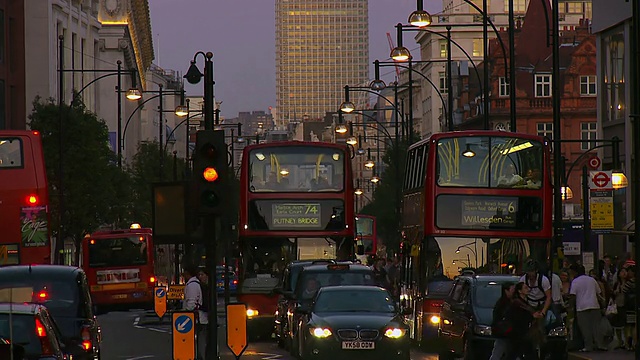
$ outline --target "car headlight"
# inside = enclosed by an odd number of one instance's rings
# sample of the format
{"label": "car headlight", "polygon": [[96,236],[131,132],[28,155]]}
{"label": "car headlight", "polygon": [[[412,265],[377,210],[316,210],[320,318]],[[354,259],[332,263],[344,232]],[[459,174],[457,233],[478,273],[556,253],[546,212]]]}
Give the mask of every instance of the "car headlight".
{"label": "car headlight", "polygon": [[405,335],[406,331],[405,329],[397,328],[389,328],[385,330],[384,334],[386,337],[394,339],[403,337]]}
{"label": "car headlight", "polygon": [[433,324],[436,325],[434,324],[439,324],[440,322],[440,316],[436,315],[434,315],[430,317],[429,321]]}
{"label": "car headlight", "polygon": [[320,338],[326,338],[332,335],[332,331],[328,328],[316,327],[314,328],[310,328],[309,330],[311,334],[315,337]]}
{"label": "car headlight", "polygon": [[254,317],[258,315],[260,315],[259,314],[258,310],[254,310],[254,309],[249,308],[246,310],[246,314],[248,318]]}
{"label": "car headlight", "polygon": [[567,336],[567,330],[565,326],[558,326],[560,327],[553,328],[553,329],[549,331],[548,336],[551,337],[563,337]]}
{"label": "car headlight", "polygon": [[490,326],[482,325],[476,325],[474,328],[474,333],[478,335],[485,336],[490,336],[492,335],[492,331]]}

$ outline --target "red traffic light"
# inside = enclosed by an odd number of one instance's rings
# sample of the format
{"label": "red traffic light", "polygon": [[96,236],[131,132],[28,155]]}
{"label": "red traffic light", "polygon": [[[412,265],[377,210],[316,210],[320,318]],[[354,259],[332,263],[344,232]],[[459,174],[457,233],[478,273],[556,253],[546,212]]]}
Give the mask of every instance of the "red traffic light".
{"label": "red traffic light", "polygon": [[216,181],[219,177],[219,175],[216,169],[212,167],[208,167],[204,169],[203,173],[203,177],[206,181],[211,182],[212,182]]}

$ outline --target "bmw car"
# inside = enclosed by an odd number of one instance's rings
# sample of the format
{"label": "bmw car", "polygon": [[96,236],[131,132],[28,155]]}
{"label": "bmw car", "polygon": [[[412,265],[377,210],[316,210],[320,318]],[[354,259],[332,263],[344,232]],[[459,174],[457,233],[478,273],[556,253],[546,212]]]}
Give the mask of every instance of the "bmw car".
{"label": "bmw car", "polygon": [[301,314],[298,330],[298,357],[305,360],[312,359],[385,359],[393,359],[410,360],[410,345],[408,328],[391,294],[385,289],[373,286],[350,285],[352,286],[331,286],[321,288],[310,305],[295,310]]}

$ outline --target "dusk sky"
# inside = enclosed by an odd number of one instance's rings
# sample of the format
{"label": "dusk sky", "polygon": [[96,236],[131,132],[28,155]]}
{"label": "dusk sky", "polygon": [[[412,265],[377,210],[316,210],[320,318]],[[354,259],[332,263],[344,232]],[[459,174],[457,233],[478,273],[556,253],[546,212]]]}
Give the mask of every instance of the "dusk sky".
{"label": "dusk sky", "polygon": [[[184,74],[197,51],[214,52],[214,65],[215,95],[217,101],[222,101],[221,115],[232,119],[241,111],[267,110],[269,106],[275,107],[275,0],[149,0],[155,58],[154,63],[163,68]],[[395,44],[396,38],[394,25],[400,22],[406,25],[409,14],[416,8],[416,0],[369,0],[370,60],[388,60],[390,51],[386,33],[390,33]],[[203,82],[196,85],[185,84],[187,95],[200,95],[203,91]],[[425,1],[425,9],[433,14],[441,9],[441,1]],[[414,52],[417,48],[411,32],[404,36],[404,45]],[[196,63],[203,72],[205,59],[199,55]],[[388,74],[393,73],[393,68],[382,68],[381,72]],[[373,64],[370,68],[373,73]]]}

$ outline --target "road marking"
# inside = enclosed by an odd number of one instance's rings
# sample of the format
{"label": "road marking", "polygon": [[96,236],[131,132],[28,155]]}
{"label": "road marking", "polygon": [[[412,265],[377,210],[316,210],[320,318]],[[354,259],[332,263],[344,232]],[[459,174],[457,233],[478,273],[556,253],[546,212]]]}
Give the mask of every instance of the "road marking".
{"label": "road marking", "polygon": [[144,356],[140,356],[128,358],[125,360],[138,360],[152,358],[156,357],[153,355],[146,355]]}
{"label": "road marking", "polygon": [[137,327],[138,323],[139,323],[140,317],[136,317],[134,320],[133,325]]}
{"label": "road marking", "polygon": [[262,358],[260,359],[267,360],[274,360],[279,359],[283,356],[280,354],[264,353],[252,351],[253,350],[248,350],[243,353],[244,356],[251,355],[258,356],[262,356]]}

